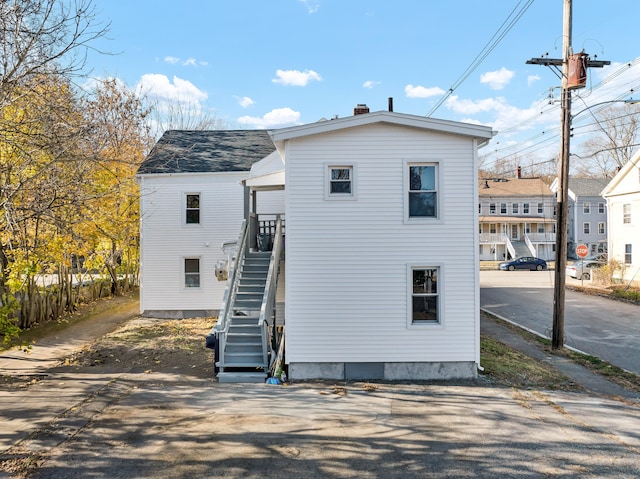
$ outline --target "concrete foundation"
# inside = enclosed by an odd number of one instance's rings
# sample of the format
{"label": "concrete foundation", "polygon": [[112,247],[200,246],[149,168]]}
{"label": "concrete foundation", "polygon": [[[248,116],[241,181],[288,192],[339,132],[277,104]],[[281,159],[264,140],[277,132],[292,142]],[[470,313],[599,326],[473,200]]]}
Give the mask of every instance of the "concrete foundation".
{"label": "concrete foundation", "polygon": [[472,379],[477,377],[477,366],[475,362],[412,362],[390,363],[341,363],[292,363],[288,364],[289,372],[289,378],[296,380],[327,379],[342,380],[387,380],[391,381],[424,380]]}

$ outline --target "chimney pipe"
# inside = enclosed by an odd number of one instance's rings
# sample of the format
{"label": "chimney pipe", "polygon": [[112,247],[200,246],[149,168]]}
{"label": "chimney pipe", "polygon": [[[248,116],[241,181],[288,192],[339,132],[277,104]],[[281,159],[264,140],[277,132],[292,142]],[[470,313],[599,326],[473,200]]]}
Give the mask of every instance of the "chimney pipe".
{"label": "chimney pipe", "polygon": [[354,109],[354,113],[353,111],[354,116],[356,115],[365,114],[370,112],[369,107],[365,104],[357,104],[355,108]]}
{"label": "chimney pipe", "polygon": [[389,97],[388,100],[388,110],[389,112],[393,112],[393,97]]}
{"label": "chimney pipe", "polygon": [[521,179],[522,175],[521,176],[522,171],[521,173],[521,168],[522,167],[518,166],[516,172],[516,177],[517,179]]}

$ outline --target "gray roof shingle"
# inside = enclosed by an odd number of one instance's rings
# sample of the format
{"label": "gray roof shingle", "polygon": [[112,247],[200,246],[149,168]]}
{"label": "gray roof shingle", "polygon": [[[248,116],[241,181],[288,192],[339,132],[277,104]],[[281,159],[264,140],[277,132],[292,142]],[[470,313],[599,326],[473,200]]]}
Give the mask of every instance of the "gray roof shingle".
{"label": "gray roof shingle", "polygon": [[264,130],[168,130],[163,134],[139,168],[137,174],[203,173],[241,171],[249,171],[253,163],[257,162],[276,150],[268,132]]}
{"label": "gray roof shingle", "polygon": [[583,178],[569,177],[569,188],[577,197],[590,196],[599,196],[603,189],[606,187],[610,180],[603,178]]}

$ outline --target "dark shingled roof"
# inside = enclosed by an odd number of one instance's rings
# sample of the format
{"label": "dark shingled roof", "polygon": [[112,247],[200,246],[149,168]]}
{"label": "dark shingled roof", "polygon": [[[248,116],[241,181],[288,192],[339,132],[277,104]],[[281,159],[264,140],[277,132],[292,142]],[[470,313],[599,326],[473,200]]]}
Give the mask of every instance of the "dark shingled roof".
{"label": "dark shingled roof", "polygon": [[253,163],[257,162],[276,150],[267,130],[218,130],[208,131],[168,130],[163,134],[139,168],[137,174],[203,173],[216,172],[249,171]]}

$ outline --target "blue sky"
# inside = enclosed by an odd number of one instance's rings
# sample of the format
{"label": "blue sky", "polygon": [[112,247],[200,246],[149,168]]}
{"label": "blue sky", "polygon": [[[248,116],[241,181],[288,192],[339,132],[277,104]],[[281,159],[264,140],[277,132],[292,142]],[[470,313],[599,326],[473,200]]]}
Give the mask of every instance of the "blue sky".
{"label": "blue sky", "polygon": [[[549,155],[545,150],[555,151],[559,120],[559,103],[549,103],[549,94],[558,99],[560,80],[552,68],[525,64],[528,59],[548,54],[552,58],[562,57],[563,0],[464,0],[454,1],[409,0],[121,0],[93,0],[100,20],[111,23],[109,35],[95,46],[111,55],[92,53],[88,59],[94,76],[116,78],[157,98],[188,103],[191,111],[203,111],[214,115],[232,129],[274,128],[312,122],[325,118],[350,116],[357,103],[366,103],[372,111],[387,109],[388,97],[393,97],[396,112],[490,125],[500,133],[485,150],[499,156],[512,154]],[[573,49],[613,63],[604,69],[590,69],[588,85],[574,94],[574,112],[601,101],[631,97],[640,87],[640,41],[637,24],[640,4],[632,0],[577,0],[573,2]]]}

